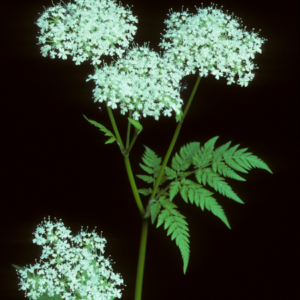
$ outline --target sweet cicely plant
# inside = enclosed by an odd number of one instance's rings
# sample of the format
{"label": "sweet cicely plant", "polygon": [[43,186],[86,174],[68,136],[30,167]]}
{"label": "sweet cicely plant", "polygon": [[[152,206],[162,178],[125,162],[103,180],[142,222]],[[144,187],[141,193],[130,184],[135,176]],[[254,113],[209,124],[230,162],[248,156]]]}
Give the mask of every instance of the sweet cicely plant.
{"label": "sweet cicely plant", "polygon": [[[239,203],[244,203],[226,182],[224,177],[245,181],[237,172],[247,173],[252,168],[262,168],[272,173],[268,166],[259,158],[236,145],[231,147],[231,142],[215,147],[218,137],[214,137],[202,144],[195,142],[186,144],[171,158],[171,154],[179,133],[201,79],[211,74],[217,79],[221,77],[227,78],[227,84],[235,83],[246,88],[255,75],[251,72],[256,67],[251,60],[257,52],[261,53],[261,47],[265,40],[253,31],[249,32],[241,28],[239,19],[222,11],[213,5],[207,8],[196,8],[198,13],[192,14],[187,11],[175,12],[171,11],[166,21],[167,29],[159,46],[164,50],[162,55],[149,49],[149,45],[129,47],[137,28],[134,24],[139,22],[130,10],[116,4],[114,0],[75,0],[74,3],[58,4],[45,10],[36,24],[40,27],[39,42],[43,56],[66,59],[70,56],[77,66],[88,59],[94,67],[95,71],[87,80],[94,80],[96,86],[93,92],[94,102],[105,103],[113,130],[111,131],[101,124],[84,116],[87,121],[96,126],[109,137],[105,144],[116,142],[124,159],[125,165],[135,201],[141,216],[142,227],[136,279],[135,300],[141,300],[148,226],[150,221],[158,227],[163,224],[168,236],[175,241],[181,253],[183,261],[183,272],[186,273],[190,254],[188,223],[174,202],[176,196],[180,195],[185,202],[209,210],[230,228],[227,218],[222,208],[218,203],[212,191],[217,192]],[[48,243],[54,246],[54,251],[46,245],[42,259],[52,255],[51,261],[41,268],[38,264],[28,269],[15,266],[20,269],[22,289],[31,291],[25,295],[31,299],[42,299],[43,295],[47,295],[49,299],[91,299],[96,300],[120,298],[122,293],[113,286],[124,283],[120,276],[104,269],[103,264],[108,267],[109,263],[100,256],[100,261],[93,254],[94,249],[103,249],[102,237],[86,238],[84,232],[72,241],[85,245],[83,250],[71,248],[65,239],[70,233],[59,224],[47,223],[47,238],[37,237],[34,241],[41,245]],[[151,185],[146,189],[138,189],[130,165],[129,154],[143,128],[142,119],[152,115],[157,122],[161,116],[170,116],[175,115],[177,126],[169,147],[163,160],[151,149],[146,146],[141,166],[145,174],[135,176]],[[180,96],[182,77],[195,73],[200,74],[185,106]],[[127,135],[124,144],[113,115],[113,109],[119,109],[123,115],[127,115],[128,123]],[[101,55],[118,56],[110,65],[100,62]],[[86,260],[81,267],[77,258],[85,256]],[[37,233],[44,234],[46,230],[39,226]],[[140,195],[148,197],[143,205]],[[55,233],[51,231],[56,225],[57,229]]]}

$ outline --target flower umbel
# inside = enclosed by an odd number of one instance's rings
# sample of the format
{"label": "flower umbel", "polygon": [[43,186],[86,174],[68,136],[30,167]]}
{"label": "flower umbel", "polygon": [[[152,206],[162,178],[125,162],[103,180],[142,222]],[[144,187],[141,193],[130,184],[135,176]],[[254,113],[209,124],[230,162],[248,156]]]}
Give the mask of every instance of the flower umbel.
{"label": "flower umbel", "polygon": [[107,100],[107,105],[114,109],[120,106],[122,115],[130,110],[134,110],[133,117],[136,121],[141,117],[153,116],[157,121],[162,110],[164,115],[171,116],[172,111],[179,115],[183,102],[180,96],[180,80],[182,79],[183,73],[172,64],[144,45],[142,48],[138,46],[127,50],[126,55],[121,58],[113,64],[97,69],[93,76],[89,75],[89,80],[94,79],[97,87],[93,90],[94,94],[94,101],[102,102]]}
{"label": "flower umbel", "polygon": [[[50,57],[54,59],[56,55],[60,58],[67,59],[67,55],[71,55],[77,66],[91,58],[94,65],[100,63],[100,58],[103,54],[112,56],[117,53],[120,58],[125,50],[122,48],[127,48],[138,28],[132,24],[138,22],[137,18],[133,16],[131,11],[126,9],[120,5],[116,5],[116,0],[75,0],[76,5],[69,3],[63,6],[60,3],[53,7],[48,8],[41,16],[36,23],[41,29],[39,40],[39,44],[45,44],[41,49],[42,55],[46,57],[50,50]],[[118,49],[116,43],[120,46]],[[53,45],[46,44],[47,42]]]}
{"label": "flower umbel", "polygon": [[223,76],[228,78],[228,85],[235,82],[234,78],[237,73],[239,76],[238,84],[246,87],[250,81],[254,78],[254,74],[250,72],[256,67],[250,60],[256,52],[261,53],[261,46],[266,39],[257,37],[257,33],[253,32],[249,33],[245,30],[238,29],[241,25],[237,19],[233,19],[232,15],[224,14],[220,9],[216,9],[213,5],[210,7],[201,9],[196,7],[198,14],[194,15],[187,13],[188,10],[181,13],[177,12],[173,12],[169,14],[170,19],[164,21],[167,25],[167,29],[159,46],[166,50],[164,56],[174,63],[179,68],[183,68],[185,75],[193,74],[198,68],[200,77],[205,77],[210,73],[215,75],[216,80]]}
{"label": "flower umbel", "polygon": [[[33,242],[43,246],[40,262],[23,270],[17,270],[20,276],[21,284],[21,289],[25,291],[26,296],[35,299],[46,293],[50,297],[55,295],[59,295],[66,300],[84,299],[93,300],[109,300],[113,297],[121,298],[121,291],[114,286],[124,284],[119,274],[113,273],[110,261],[103,256],[106,239],[98,236],[95,230],[91,233],[84,232],[81,228],[81,233],[74,237],[70,236],[71,231],[65,228],[61,220],[55,224],[51,222],[49,216],[49,221],[44,220],[34,233],[35,237]],[[97,254],[97,249],[101,250],[99,256]],[[70,244],[67,239],[70,239],[72,246]],[[46,259],[50,262],[42,261]]]}

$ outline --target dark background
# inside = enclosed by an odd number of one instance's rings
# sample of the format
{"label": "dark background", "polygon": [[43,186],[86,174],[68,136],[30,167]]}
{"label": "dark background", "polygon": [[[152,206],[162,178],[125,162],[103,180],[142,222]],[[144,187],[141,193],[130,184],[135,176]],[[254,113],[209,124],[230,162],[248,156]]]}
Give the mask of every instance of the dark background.
{"label": "dark background", "polygon": [[[190,259],[186,275],[183,274],[183,264],[179,249],[162,228],[149,227],[143,287],[143,299],[217,299],[221,297],[233,299],[291,299],[295,297],[299,265],[296,245],[299,195],[299,84],[299,1],[275,4],[271,1],[226,1],[213,2],[242,19],[248,31],[261,29],[259,36],[269,39],[262,47],[262,54],[256,54],[254,62],[259,67],[252,82],[245,88],[235,84],[228,86],[225,78],[217,80],[212,75],[202,78],[174,149],[175,154],[181,146],[193,141],[205,142],[215,136],[219,136],[216,147],[232,140],[232,145],[239,144],[267,163],[274,175],[260,169],[252,169],[245,177],[247,182],[227,181],[246,204],[242,205],[217,193],[215,197],[224,209],[232,229],[230,230],[209,211],[202,211],[194,205],[184,203],[179,196],[174,199],[181,213],[187,217],[190,230]],[[53,59],[42,57],[37,38],[39,29],[35,23],[45,7],[53,6],[50,0],[8,2],[2,11],[1,41],[2,49],[2,132],[1,229],[1,298],[11,300],[24,299],[24,292],[19,290],[19,281],[12,263],[22,266],[33,264],[41,256],[42,247],[32,243],[34,231],[45,217],[61,219],[74,235],[83,227],[92,231],[96,225],[98,234],[101,230],[108,242],[104,253],[115,261],[114,272],[121,273],[126,285],[121,299],[133,299],[141,225],[141,219],[132,194],[122,157],[116,143],[105,145],[107,137],[83,118],[83,114],[111,129],[111,125],[104,105],[101,113],[92,98],[93,81],[86,82],[87,75],[94,73],[89,61],[77,67],[72,60]],[[150,41],[150,47],[157,51],[169,8],[180,12],[182,4],[191,13],[196,13],[194,6],[201,7],[201,2],[192,0],[178,1],[139,1],[123,0],[123,5],[134,5],[132,10],[139,20],[135,42],[139,44]],[[134,174],[143,174],[140,164],[145,144],[163,158],[176,128],[175,118],[161,117],[158,122],[151,117],[140,120],[144,128],[129,156]],[[114,115],[124,141],[126,126],[125,117],[116,109]],[[185,77],[189,89],[193,88],[197,75]],[[186,90],[182,93],[182,99],[187,102],[190,92]],[[149,187],[137,178],[138,188]],[[210,2],[204,1],[204,7],[210,6]],[[142,196],[143,203],[147,204],[147,198]]]}

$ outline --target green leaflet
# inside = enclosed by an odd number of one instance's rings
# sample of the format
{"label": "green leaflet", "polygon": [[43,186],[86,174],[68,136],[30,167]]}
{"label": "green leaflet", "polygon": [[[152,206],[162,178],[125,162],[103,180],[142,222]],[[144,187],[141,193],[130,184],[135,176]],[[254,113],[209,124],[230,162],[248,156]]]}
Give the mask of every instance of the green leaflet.
{"label": "green leaflet", "polygon": [[159,201],[154,200],[154,202],[152,199],[153,202],[151,206],[150,207],[151,221],[153,225],[155,221],[155,220],[161,209],[161,205]]}
{"label": "green leaflet", "polygon": [[[212,213],[218,217],[226,224],[229,229],[231,229],[231,228],[228,221],[223,209],[217,202],[214,198],[210,197],[208,197],[207,199],[206,197],[205,205],[206,209],[211,211]],[[201,209],[204,210],[204,200],[201,204],[200,202]]]}
{"label": "green leaflet", "polygon": [[141,194],[145,195],[146,196],[151,194],[152,193],[152,189],[150,188],[146,189],[140,189],[137,191]]}
{"label": "green leaflet", "polygon": [[172,179],[176,178],[177,176],[177,172],[174,170],[166,166],[164,172],[165,170],[165,173],[167,177],[167,179],[171,180]]}
{"label": "green leaflet", "polygon": [[229,185],[224,180],[220,175],[216,173],[210,168],[204,168],[206,169],[201,169],[197,170],[196,174],[196,178],[199,183],[203,183],[205,185],[207,183],[217,191],[226,196],[238,202],[243,204],[244,202],[234,193]]}
{"label": "green leaflet", "polygon": [[192,159],[193,157],[195,152],[199,149],[200,145],[200,143],[196,142],[192,142],[194,143],[190,143],[180,149],[180,156],[176,153],[172,160],[172,168],[177,171],[183,171],[189,168],[192,163]]}
{"label": "green leaflet", "polygon": [[102,125],[96,122],[97,121],[90,120],[84,115],[83,115],[85,119],[93,125],[99,128],[101,131],[105,132],[106,137],[107,136],[110,136],[111,138],[105,142],[105,144],[112,143],[115,141],[116,141],[116,139],[112,132],[107,129]]}
{"label": "green leaflet", "polygon": [[[145,146],[144,146],[146,149],[142,158],[142,159],[145,164],[146,165],[140,164],[139,164],[142,169],[146,172],[153,176],[141,175],[135,175],[139,178],[147,182],[147,183],[151,183],[154,182],[158,175],[161,165],[160,167],[161,162],[161,158],[156,155],[154,151],[153,151],[149,148]],[[163,176],[160,182],[161,185],[166,179],[166,176]]]}
{"label": "green leaflet", "polygon": [[193,164],[198,167],[199,167],[203,166],[207,164],[211,161],[214,143],[215,143],[218,137],[214,137],[216,138],[213,138],[206,143],[205,143],[204,147],[199,148],[198,150],[193,157]]}
{"label": "green leaflet", "polygon": [[186,203],[188,203],[188,199],[192,204],[194,203],[204,211],[204,208],[211,211],[212,213],[218,217],[230,228],[227,218],[222,208],[217,202],[211,195],[213,195],[213,193],[205,189],[199,184],[187,179],[182,179],[181,183],[182,185],[180,192],[182,197]]}
{"label": "green leaflet", "polygon": [[178,115],[176,112],[176,122],[180,121],[183,115],[183,113],[181,109],[179,109],[180,111]]}
{"label": "green leaflet", "polygon": [[148,183],[150,183],[154,182],[154,178],[150,176],[144,175],[136,175],[137,177],[143,180]]}
{"label": "green leaflet", "polygon": [[180,182],[176,181],[172,181],[174,182],[171,182],[170,187],[170,201],[172,201],[175,196],[179,191],[181,186]]}
{"label": "green leaflet", "polygon": [[138,129],[138,134],[142,131],[143,127],[139,122],[128,117],[129,122],[136,128]]}
{"label": "green leaflet", "polygon": [[[164,230],[168,229],[167,233],[168,237],[171,233],[171,240],[175,240],[176,244],[179,248],[183,259],[183,271],[185,275],[188,264],[190,251],[189,246],[189,238],[190,236],[188,232],[189,230],[187,226],[187,222],[185,221],[185,217],[176,210],[177,206],[173,203],[161,196],[158,202],[163,208],[158,217],[157,228],[164,223]],[[157,207],[155,207],[155,213],[157,213]],[[152,219],[155,220],[155,218]]]}

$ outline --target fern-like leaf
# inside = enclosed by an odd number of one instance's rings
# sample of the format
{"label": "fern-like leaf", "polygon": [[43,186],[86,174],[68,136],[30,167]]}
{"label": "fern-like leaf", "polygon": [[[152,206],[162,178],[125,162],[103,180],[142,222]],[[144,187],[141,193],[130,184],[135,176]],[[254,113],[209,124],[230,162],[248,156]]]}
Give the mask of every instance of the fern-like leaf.
{"label": "fern-like leaf", "polygon": [[188,199],[192,204],[194,203],[204,211],[205,206],[207,208],[206,209],[211,211],[212,213],[218,217],[230,228],[227,218],[222,208],[211,195],[213,195],[213,193],[205,189],[199,184],[187,179],[182,179],[181,184],[182,186],[180,191],[183,199],[188,203]]}
{"label": "fern-like leaf", "polygon": [[235,172],[228,166],[223,162],[219,160],[220,161],[218,161],[214,159],[212,163],[212,168],[215,173],[217,173],[217,172],[221,175],[225,176],[238,180],[242,181],[246,181],[245,179],[240,176]]}
{"label": "fern-like leaf", "polygon": [[112,132],[107,129],[106,128],[106,127],[95,121],[89,119],[84,115],[83,115],[86,120],[93,125],[99,128],[99,130],[103,131],[103,133],[104,131],[106,136],[110,136],[111,138],[105,142],[105,144],[112,143],[115,141],[117,141],[115,137]]}
{"label": "fern-like leaf", "polygon": [[248,173],[247,169],[248,170],[249,170],[254,167],[264,169],[273,174],[273,173],[267,165],[267,164],[263,162],[263,161],[256,156],[249,152],[244,153],[247,149],[247,148],[236,150],[239,146],[240,145],[237,145],[229,149],[224,153],[223,152],[223,157],[226,163],[232,168],[245,173]]}
{"label": "fern-like leaf", "polygon": [[149,148],[145,146],[144,146],[146,149],[143,157],[142,158],[143,162],[149,167],[153,169],[154,172],[153,172],[156,176],[159,174],[157,174],[160,168],[160,164],[162,159],[156,155],[154,151],[153,151]]}
{"label": "fern-like leaf", "polygon": [[182,256],[184,265],[183,271],[185,275],[188,264],[190,251],[189,246],[189,235],[188,231],[187,222],[185,221],[185,217],[176,210],[177,206],[173,203],[167,199],[159,200],[164,209],[160,213],[158,217],[157,228],[164,223],[164,229],[168,229],[167,233],[168,237],[171,233],[171,240],[175,240],[176,244],[179,248]]}
{"label": "fern-like leaf", "polygon": [[[153,175],[152,176],[142,175],[135,175],[139,178],[147,182],[147,183],[151,183],[154,182],[157,176],[160,169],[161,158],[156,155],[154,151],[153,151],[149,148],[145,146],[144,146],[146,149],[142,158],[143,162],[147,165],[140,164],[141,168],[149,174]],[[162,178],[160,183],[161,185],[165,179],[166,181],[166,177]]]}
{"label": "fern-like leaf", "polygon": [[210,168],[206,168],[201,170],[201,169],[197,170],[196,174],[196,178],[199,183],[205,185],[207,183],[217,191],[226,196],[238,202],[243,204],[244,202],[233,192],[231,188],[224,180],[221,176],[216,173]]}

